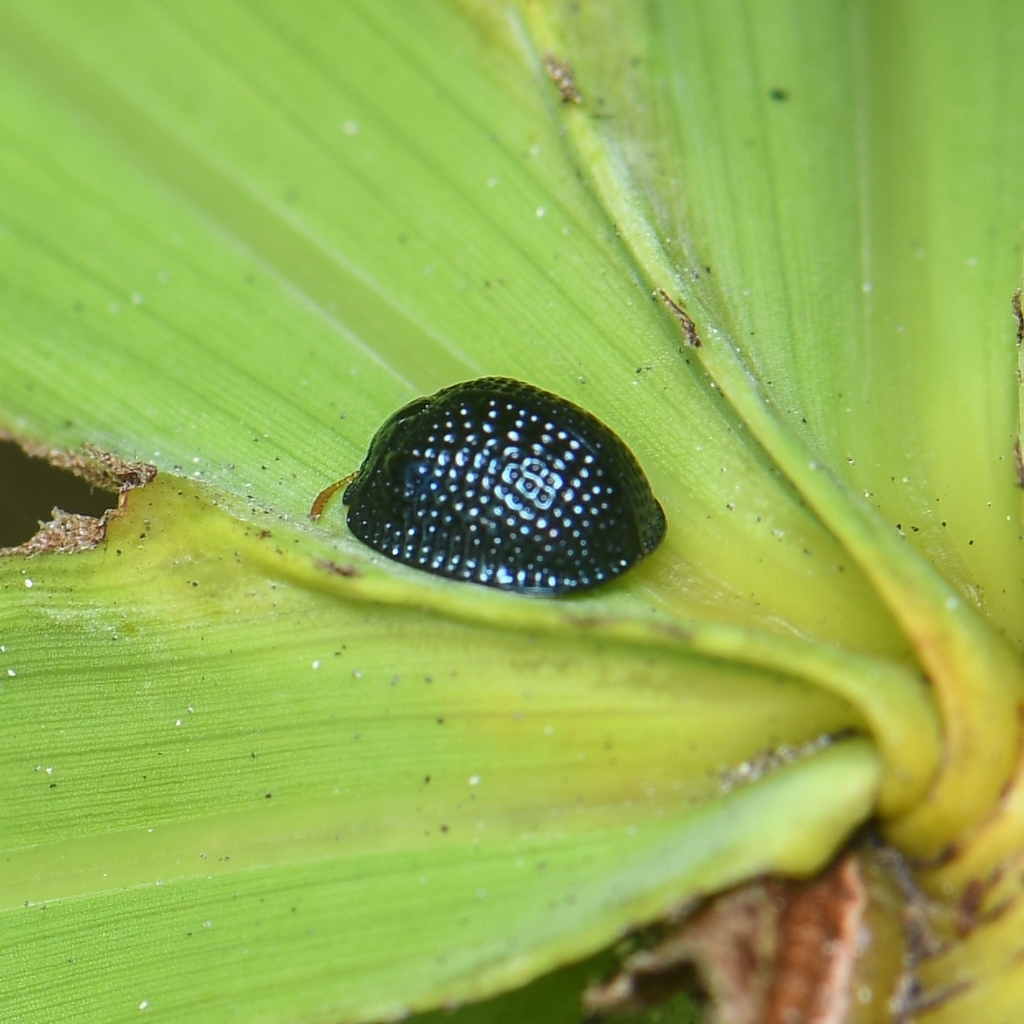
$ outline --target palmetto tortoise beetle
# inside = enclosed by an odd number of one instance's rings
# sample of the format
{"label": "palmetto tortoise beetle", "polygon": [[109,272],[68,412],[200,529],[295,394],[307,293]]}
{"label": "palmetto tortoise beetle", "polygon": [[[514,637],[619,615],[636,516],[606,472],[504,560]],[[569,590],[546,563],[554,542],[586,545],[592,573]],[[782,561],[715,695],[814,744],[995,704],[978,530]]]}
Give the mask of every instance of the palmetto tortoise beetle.
{"label": "palmetto tortoise beetle", "polygon": [[586,590],[621,574],[658,546],[666,532],[666,518],[639,464],[624,442],[595,416],[562,397],[512,378],[487,377],[456,384],[410,403],[391,416],[375,434],[359,471],[323,491],[314,503],[310,517],[317,519],[331,496],[342,487],[349,529],[365,544],[389,558],[437,575],[521,592],[555,594]]}

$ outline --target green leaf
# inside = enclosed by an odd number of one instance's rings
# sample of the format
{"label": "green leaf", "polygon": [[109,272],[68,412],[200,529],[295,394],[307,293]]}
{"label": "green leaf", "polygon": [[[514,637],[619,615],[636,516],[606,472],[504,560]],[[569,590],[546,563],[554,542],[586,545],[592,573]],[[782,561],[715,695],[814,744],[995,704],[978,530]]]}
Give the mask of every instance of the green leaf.
{"label": "green leaf", "polygon": [[[754,264],[770,262],[774,232],[768,230],[752,245],[739,230],[733,240],[687,234],[703,226],[659,223],[658,210],[681,207],[670,202],[673,187],[700,196],[701,179],[668,159],[658,170],[667,178],[642,187],[646,149],[636,146],[624,110],[668,110],[677,130],[660,134],[687,140],[690,121],[722,128],[710,150],[724,155],[740,146],[755,150],[753,135],[772,141],[771,123],[756,121],[757,110],[772,101],[772,89],[729,74],[733,46],[677,63],[673,40],[682,51],[702,34],[682,19],[651,26],[645,9],[607,3],[588,19],[575,5],[526,3],[526,14],[538,51],[552,53],[575,47],[582,59],[596,58],[609,93],[593,95],[601,115],[595,118],[579,104],[566,104],[565,125],[583,167],[652,285],[680,322],[690,347],[757,439],[866,574],[901,625],[930,681],[944,716],[947,746],[944,770],[927,799],[889,829],[889,835],[915,856],[935,857],[986,819],[1016,766],[1022,737],[1018,712],[1024,697],[1024,676],[1019,657],[938,572],[877,514],[876,509],[849,486],[831,461],[791,420],[806,420],[795,374],[787,375],[787,364],[806,359],[807,339],[792,338],[777,320],[750,352],[757,331],[726,311],[740,291],[754,295],[754,273],[741,265],[721,285],[710,270],[721,248]],[[629,53],[621,42],[631,16],[637,23],[634,33],[674,56],[661,76],[650,73],[639,96],[615,96],[613,82],[630,82],[630,75],[607,76],[605,52]],[[819,399],[853,388],[843,334],[829,335],[817,324],[822,370],[815,375]],[[833,180],[809,174],[807,164],[797,160],[793,171],[776,169],[778,205],[796,205],[800,196],[822,196]],[[856,124],[842,109],[857,100],[855,80],[842,92],[813,88],[823,71],[810,64],[805,71],[785,68],[803,94],[834,98],[836,124]],[[690,70],[692,66],[729,79],[737,116],[712,109],[717,92]],[[864,255],[855,234],[830,238],[833,261],[855,269]],[[799,318],[782,276],[766,288],[773,313]],[[736,190],[756,197],[764,163],[747,159]],[[715,41],[744,35],[732,11],[720,6]],[[819,23],[853,42],[851,21],[828,24],[827,17]],[[819,147],[806,125],[796,151],[812,153]],[[790,380],[789,390],[776,396],[774,376]],[[675,256],[663,239],[671,229],[680,250]],[[695,96],[680,101],[696,77]],[[761,37],[771,51],[774,28]],[[656,52],[643,66],[658,68]],[[713,195],[699,205],[714,210]],[[815,219],[813,207],[802,212],[809,221]]]}
{"label": "green leaf", "polygon": [[[872,813],[911,855],[959,854],[924,881],[955,895],[1021,845],[1014,791],[997,807],[1019,755],[1021,610],[1012,290],[1019,275],[1019,138],[1008,131],[1022,99],[1013,11],[999,0],[967,13],[951,5],[685,4],[306,4],[0,0],[0,431],[39,451],[109,452],[159,468],[93,552],[0,560],[1,973],[0,1005],[12,1019],[136,1019],[140,1007],[170,1019],[366,1020],[487,997],[603,948],[628,929],[762,871],[810,874]],[[357,467],[379,424],[411,396],[492,372],[525,378],[583,404],[620,433],[640,459],[670,520],[664,546],[621,581],[584,597],[548,602],[449,583],[383,561],[352,540],[337,502],[315,526],[305,515],[321,488]],[[548,69],[574,74],[582,103],[563,102]],[[550,1024],[566,1007],[572,972],[551,983]],[[542,1018],[512,996],[477,1013]],[[990,977],[1005,999],[1016,990],[1009,958]],[[954,53],[986,71],[964,80]]]}
{"label": "green leaf", "polygon": [[[878,777],[877,757],[865,740],[817,743],[860,724],[847,705],[794,680],[692,656],[586,635],[572,639],[467,626],[412,609],[385,613],[346,594],[345,578],[293,531],[247,526],[208,504],[192,486],[167,479],[135,492],[100,549],[76,555],[2,562],[4,667],[1,785],[6,797],[1,923],[6,1016],[18,1019],[63,1006],[127,1017],[142,1001],[169,1020],[205,1013],[321,1019],[372,1019],[504,989],[609,942],[629,923],[663,915],[680,900],[767,870],[813,872],[871,806]],[[811,746],[759,780],[732,788],[723,771],[757,756],[767,736]],[[767,819],[774,823],[755,845],[747,837]],[[33,982],[48,964],[46,987]]]}
{"label": "green leaf", "polygon": [[[4,178],[9,181],[10,308],[3,361],[5,425],[12,433],[70,447],[89,441],[210,483],[240,500],[299,520],[320,488],[357,466],[373,431],[403,400],[461,377],[497,372],[523,377],[580,401],[615,428],[637,450],[672,523],[664,550],[633,579],[684,610],[777,630],[780,617],[810,633],[882,654],[903,649],[903,643],[850,561],[744,438],[733,414],[679,356],[675,328],[655,305],[565,152],[544,86],[519,53],[495,46],[443,8],[408,13],[351,3],[327,17],[309,5],[283,23],[274,9],[221,3],[208,17],[186,4],[157,9],[102,2],[94,7],[7,6],[3,24],[6,52]],[[110,397],[100,416],[92,399],[98,388]],[[738,492],[751,495],[748,507],[730,511]]]}

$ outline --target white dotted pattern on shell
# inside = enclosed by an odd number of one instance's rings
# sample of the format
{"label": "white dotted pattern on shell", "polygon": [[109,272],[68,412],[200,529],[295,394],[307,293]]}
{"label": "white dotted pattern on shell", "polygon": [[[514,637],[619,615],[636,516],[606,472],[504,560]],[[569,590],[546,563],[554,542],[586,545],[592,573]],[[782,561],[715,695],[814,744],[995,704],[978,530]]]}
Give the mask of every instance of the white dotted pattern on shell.
{"label": "white dotted pattern on shell", "polygon": [[392,559],[442,576],[510,589],[541,593],[557,593],[589,588],[617,576],[655,548],[665,535],[665,517],[638,463],[620,438],[591,414],[564,399],[528,384],[505,378],[484,378],[451,386],[426,399],[417,399],[392,416],[377,432],[358,475],[343,494],[350,528],[364,543]]}

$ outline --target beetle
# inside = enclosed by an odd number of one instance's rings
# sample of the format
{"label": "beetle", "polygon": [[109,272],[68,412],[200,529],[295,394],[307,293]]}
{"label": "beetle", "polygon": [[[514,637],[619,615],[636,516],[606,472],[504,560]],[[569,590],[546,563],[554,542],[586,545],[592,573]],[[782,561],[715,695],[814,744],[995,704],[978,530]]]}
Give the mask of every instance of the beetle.
{"label": "beetle", "polygon": [[358,471],[325,489],[314,502],[310,517],[318,519],[332,495],[342,488],[349,528],[358,539],[387,557],[437,575],[526,593],[557,594],[586,590],[620,575],[656,548],[666,534],[666,516],[636,458],[617,434],[581,406],[531,384],[506,377],[485,377],[448,386],[432,396],[417,398],[393,414],[378,430]]}

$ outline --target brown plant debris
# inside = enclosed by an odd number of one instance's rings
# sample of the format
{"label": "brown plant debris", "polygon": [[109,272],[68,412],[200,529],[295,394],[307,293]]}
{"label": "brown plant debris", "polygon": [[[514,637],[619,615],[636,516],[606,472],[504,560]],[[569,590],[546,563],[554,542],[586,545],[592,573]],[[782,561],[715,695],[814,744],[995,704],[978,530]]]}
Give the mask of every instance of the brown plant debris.
{"label": "brown plant debris", "polygon": [[[72,453],[50,450],[43,455],[52,465],[72,471],[95,486],[122,494],[130,490],[143,486],[155,477],[158,468],[148,463],[125,460],[92,444],[83,444],[81,453]],[[28,454],[38,454],[30,450]]]}
{"label": "brown plant debris", "polygon": [[1013,450],[1017,483],[1019,487],[1024,488],[1024,449],[1022,449],[1022,442],[1020,436],[1015,439]]}
{"label": "brown plant debris", "polygon": [[685,342],[688,347],[698,348],[702,347],[702,343],[697,332],[694,322],[678,303],[674,301],[664,289],[658,289],[655,295],[662,300],[679,323],[684,333]]}
{"label": "brown plant debris", "polygon": [[928,962],[941,957],[950,950],[951,943],[962,940],[983,922],[982,907],[988,896],[989,885],[996,881],[995,877],[985,881],[975,880],[968,883],[956,904],[933,900],[919,889],[910,866],[898,851],[890,847],[882,847],[877,856],[901,892],[901,919],[907,947],[902,978],[890,1002],[891,1020],[897,1024],[910,1024],[919,1014],[942,1004],[970,988],[973,981],[966,978],[953,978],[937,987],[922,985],[922,969],[927,972]]}
{"label": "brown plant debris", "polygon": [[346,564],[341,564],[329,559],[321,559],[316,562],[317,567],[328,573],[348,578],[357,578],[363,574],[357,566]]}
{"label": "brown plant debris", "polygon": [[970,934],[979,924],[982,906],[986,892],[986,886],[982,880],[975,878],[968,882],[961,895],[956,907],[954,923],[956,932],[961,938]]}
{"label": "brown plant debris", "polygon": [[70,452],[27,441],[0,429],[0,440],[14,442],[29,456],[45,460],[54,467],[72,472],[95,487],[115,493],[119,493],[139,487],[151,481],[157,473],[157,467],[143,462],[125,460],[91,443],[84,443],[79,452]]}
{"label": "brown plant debris", "polygon": [[939,934],[942,914],[939,909],[918,887],[909,864],[898,851],[887,846],[879,849],[877,857],[901,891],[903,928],[907,939],[909,959],[913,967],[928,958],[939,955],[944,950],[944,943]]}
{"label": "brown plant debris", "polygon": [[1016,337],[1018,346],[1020,346],[1024,340],[1024,309],[1022,309],[1022,289],[1018,287],[1013,295],[1012,304],[1013,311],[1016,323]]}
{"label": "brown plant debris", "polygon": [[65,512],[56,506],[52,511],[52,520],[48,522],[40,521],[38,531],[27,541],[15,547],[0,548],[0,555],[17,555],[30,556],[46,552],[71,553],[95,548],[104,538],[108,521],[116,510],[110,510],[100,517]]}
{"label": "brown plant debris", "polygon": [[679,991],[698,989],[707,996],[710,1024],[843,1024],[847,1020],[855,965],[867,902],[867,891],[856,859],[848,854],[818,878],[803,883],[771,878],[751,882],[718,896],[651,949],[635,953],[627,959],[621,972],[608,983],[588,988],[583,995],[584,1010],[590,1017],[643,1012]]}
{"label": "brown plant debris", "polygon": [[718,771],[722,792],[727,793],[739,786],[757,782],[766,775],[783,767],[804,759],[818,753],[835,742],[836,736],[824,734],[799,746],[783,745],[768,751],[764,751],[737,765],[725,766]]}
{"label": "brown plant debris", "polygon": [[543,56],[543,65],[549,77],[557,87],[563,103],[582,104],[582,98],[575,84],[573,69],[567,61],[560,59],[550,52]]}
{"label": "brown plant debris", "polygon": [[109,520],[125,508],[127,492],[151,482],[158,470],[152,464],[125,460],[92,444],[83,444],[81,452],[69,452],[23,441],[0,430],[0,439],[14,441],[30,456],[43,459],[58,469],[70,471],[95,487],[118,494],[118,506],[97,517],[67,512],[58,508],[53,508],[51,522],[39,521],[39,530],[23,544],[0,549],[0,555],[16,555],[29,556],[49,552],[70,553],[92,549],[104,540]]}

